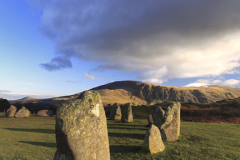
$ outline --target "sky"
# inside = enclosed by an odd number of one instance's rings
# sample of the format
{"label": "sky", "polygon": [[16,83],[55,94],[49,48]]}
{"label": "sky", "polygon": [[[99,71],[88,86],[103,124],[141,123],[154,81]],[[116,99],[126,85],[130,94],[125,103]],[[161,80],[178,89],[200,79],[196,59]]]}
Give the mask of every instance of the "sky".
{"label": "sky", "polygon": [[195,86],[223,85],[233,87],[240,87],[240,81],[240,0],[234,0],[194,0],[164,0],[160,1],[152,0],[123,0],[119,1],[105,0],[90,0],[86,1],[80,0],[19,0],[17,1],[0,1],[0,97],[12,100],[30,96],[41,98],[46,98],[70,95],[102,85],[116,81],[131,80],[139,81],[161,85],[186,87]]}

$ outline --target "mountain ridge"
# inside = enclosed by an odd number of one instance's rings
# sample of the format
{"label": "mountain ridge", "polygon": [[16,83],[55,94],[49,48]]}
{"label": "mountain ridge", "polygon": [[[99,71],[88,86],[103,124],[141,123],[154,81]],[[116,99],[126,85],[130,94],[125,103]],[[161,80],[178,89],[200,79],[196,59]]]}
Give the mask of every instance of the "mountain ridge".
{"label": "mountain ridge", "polygon": [[[109,104],[118,103],[122,104],[127,103],[132,103],[136,105],[140,105],[153,104],[165,102],[170,101],[187,102],[200,103],[211,103],[225,99],[231,99],[235,98],[240,97],[240,89],[238,88],[228,87],[224,86],[214,85],[206,87],[175,87],[159,85],[142,82],[136,81],[127,81],[119,81],[113,82],[89,89],[99,92],[103,103],[105,106]],[[30,102],[37,103],[44,105],[53,105],[60,106],[62,102],[68,100],[77,98],[81,93],[81,92],[72,95],[57,97],[45,99],[32,99],[24,101],[20,101],[16,100],[10,102],[22,102],[26,103]]]}
{"label": "mountain ridge", "polygon": [[216,85],[208,86],[210,87],[174,87],[152,84],[143,82],[133,81],[117,81],[115,82],[114,82],[99,86],[91,89],[91,90],[95,90],[101,92],[108,92],[108,90],[120,90],[120,89],[124,90],[128,92],[129,96],[134,96],[134,98],[137,98],[142,101],[143,104],[158,103],[169,101],[187,102],[202,103],[210,103],[222,100],[224,99],[228,99],[240,97],[240,89],[236,88]]}

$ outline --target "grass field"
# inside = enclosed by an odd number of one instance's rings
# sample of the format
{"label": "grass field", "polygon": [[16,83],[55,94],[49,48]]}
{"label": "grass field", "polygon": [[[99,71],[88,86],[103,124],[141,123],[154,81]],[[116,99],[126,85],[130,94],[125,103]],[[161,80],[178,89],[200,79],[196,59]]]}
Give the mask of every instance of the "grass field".
{"label": "grass field", "polygon": [[[147,160],[170,159],[219,159],[240,159],[240,125],[208,123],[184,122],[181,123],[181,135],[178,141],[174,142],[164,142],[166,148],[163,152],[153,155],[147,153],[141,149],[146,131],[147,131],[148,127],[146,128],[147,120],[143,119],[135,119],[133,123],[123,123],[116,121],[108,120],[108,129],[111,157],[112,160]],[[55,117],[43,117],[33,116],[21,119],[13,118],[5,118],[3,113],[0,113],[0,160],[48,160],[52,160],[56,150],[55,133],[54,129],[55,121]]]}

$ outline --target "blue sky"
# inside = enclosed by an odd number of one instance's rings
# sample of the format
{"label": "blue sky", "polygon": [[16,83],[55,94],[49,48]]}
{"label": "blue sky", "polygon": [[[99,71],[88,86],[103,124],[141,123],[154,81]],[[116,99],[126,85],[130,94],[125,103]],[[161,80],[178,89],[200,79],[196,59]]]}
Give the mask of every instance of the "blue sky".
{"label": "blue sky", "polygon": [[240,48],[240,2],[236,0],[229,1],[221,0],[214,0],[210,2],[206,0],[197,1],[185,0],[181,2],[177,0],[169,1],[143,1],[131,0],[113,1],[109,0],[101,1],[63,0],[59,1],[49,0],[20,0],[16,1],[0,1],[0,65],[1,69],[0,90],[0,97],[9,99],[17,99],[29,96],[40,98],[54,97],[74,94],[101,85],[114,81],[129,80],[134,80],[169,86],[197,86],[218,84],[235,87],[239,86]]}

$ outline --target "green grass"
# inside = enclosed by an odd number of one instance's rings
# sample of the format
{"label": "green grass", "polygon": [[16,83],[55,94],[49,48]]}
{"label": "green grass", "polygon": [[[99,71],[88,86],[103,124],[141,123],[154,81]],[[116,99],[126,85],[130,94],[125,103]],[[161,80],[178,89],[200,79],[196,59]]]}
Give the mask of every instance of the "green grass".
{"label": "green grass", "polygon": [[[240,125],[208,123],[184,122],[181,123],[181,135],[178,141],[174,142],[164,142],[166,148],[163,152],[153,155],[147,153],[141,149],[146,131],[147,131],[148,127],[146,128],[147,120],[143,119],[135,119],[133,123],[122,123],[119,121],[108,120],[109,143],[110,143],[111,160],[148,160],[171,159],[217,159],[215,160],[224,159],[240,159]],[[32,160],[36,159],[43,160],[52,160],[56,150],[55,133],[54,129],[55,121],[55,117],[43,117],[33,116],[21,119],[13,118],[5,118],[2,112],[0,115],[0,160]]]}

